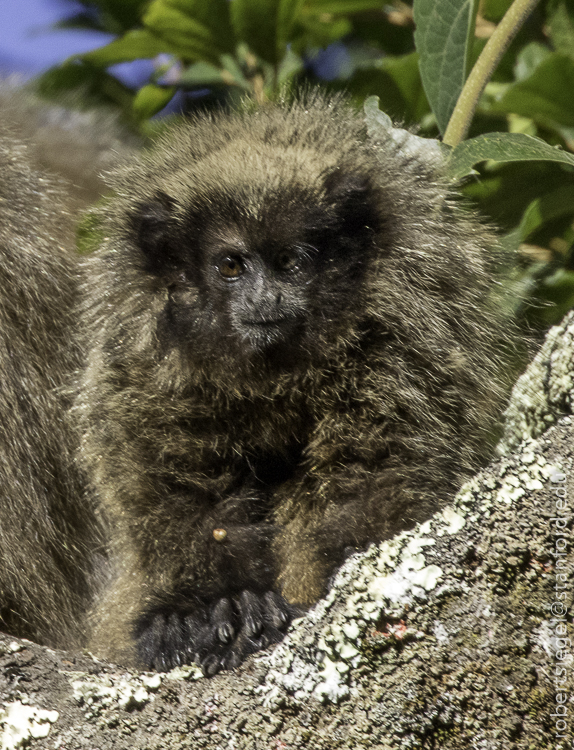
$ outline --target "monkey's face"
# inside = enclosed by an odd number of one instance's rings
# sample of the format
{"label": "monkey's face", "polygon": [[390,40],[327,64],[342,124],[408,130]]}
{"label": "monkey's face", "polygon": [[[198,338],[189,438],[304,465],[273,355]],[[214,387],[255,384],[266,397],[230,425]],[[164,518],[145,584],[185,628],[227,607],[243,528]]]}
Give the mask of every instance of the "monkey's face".
{"label": "monkey's face", "polygon": [[250,241],[250,233],[237,232],[236,237],[205,244],[202,268],[202,288],[206,293],[203,299],[205,310],[216,315],[220,324],[247,349],[260,352],[279,345],[284,346],[301,338],[309,319],[312,290],[318,286],[321,269],[318,259],[319,248],[295,237],[282,241],[265,239],[261,242]]}
{"label": "monkey's face", "polygon": [[359,295],[372,252],[376,215],[372,191],[365,179],[333,170],[322,178],[321,185],[308,187],[300,183],[270,187],[264,184],[224,187],[176,198],[159,191],[153,200],[140,207],[136,220],[137,244],[142,252],[146,270],[162,279],[168,291],[168,301],[162,318],[160,336],[172,346],[187,346],[193,357],[210,360],[229,356],[240,361],[261,358],[284,363],[311,359],[319,348],[323,352],[327,341],[339,338]]}

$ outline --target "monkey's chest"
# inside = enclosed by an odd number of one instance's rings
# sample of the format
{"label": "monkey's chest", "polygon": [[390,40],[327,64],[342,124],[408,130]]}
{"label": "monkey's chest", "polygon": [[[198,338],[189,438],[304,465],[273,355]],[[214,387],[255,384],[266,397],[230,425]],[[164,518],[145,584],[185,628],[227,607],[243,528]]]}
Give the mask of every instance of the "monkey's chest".
{"label": "monkey's chest", "polygon": [[202,471],[212,475],[225,474],[244,484],[250,485],[259,489],[272,488],[291,479],[301,464],[311,427],[311,418],[306,410],[292,405],[269,400],[264,403],[253,403],[250,408],[233,409],[215,414],[211,424],[204,426],[202,443],[204,447],[200,461]]}
{"label": "monkey's chest", "polygon": [[267,488],[271,490],[275,487],[284,483],[293,478],[300,467],[303,453],[304,445],[295,443],[284,447],[281,453],[263,450],[246,452],[241,458],[241,464],[240,471],[247,481],[263,489]]}

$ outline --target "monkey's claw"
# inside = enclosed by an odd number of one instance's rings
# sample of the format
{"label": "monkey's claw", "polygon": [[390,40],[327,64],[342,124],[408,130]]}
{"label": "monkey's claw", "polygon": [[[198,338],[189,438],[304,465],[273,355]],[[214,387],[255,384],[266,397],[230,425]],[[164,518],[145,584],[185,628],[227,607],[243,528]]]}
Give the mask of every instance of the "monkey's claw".
{"label": "monkey's claw", "polygon": [[234,596],[218,598],[209,602],[184,605],[180,602],[174,607],[163,606],[150,609],[141,616],[136,627],[136,634],[139,656],[147,667],[161,671],[167,671],[177,666],[194,662],[198,664],[206,676],[211,676],[223,669],[234,669],[250,654],[280,641],[293,618],[300,614],[299,610],[289,604],[277,593],[270,591],[260,595],[246,589]]}

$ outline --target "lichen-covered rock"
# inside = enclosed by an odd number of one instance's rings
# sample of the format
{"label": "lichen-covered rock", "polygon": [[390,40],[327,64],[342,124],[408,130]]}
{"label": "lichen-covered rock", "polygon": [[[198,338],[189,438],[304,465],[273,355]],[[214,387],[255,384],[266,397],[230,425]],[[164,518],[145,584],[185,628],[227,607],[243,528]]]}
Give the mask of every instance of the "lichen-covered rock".
{"label": "lichen-covered rock", "polygon": [[551,328],[542,347],[527,370],[519,379],[514,387],[510,404],[506,412],[504,435],[498,447],[499,455],[506,455],[524,440],[538,437],[562,415],[572,413],[572,397],[574,386],[574,313],[569,313],[560,324]]}
{"label": "lichen-covered rock", "polygon": [[[574,588],[571,534],[574,503],[571,418],[566,417],[543,440],[526,442],[515,455],[500,462],[465,486],[452,506],[417,529],[347,561],[328,596],[309,617],[314,628],[298,626],[267,660],[270,668],[260,692],[268,705],[304,704],[318,698],[331,703],[349,697],[352,707],[340,709],[346,714],[356,713],[358,701],[373,719],[366,747],[423,748],[431,738],[442,748],[489,747],[548,748],[560,728],[573,740],[571,724],[565,728],[556,707],[563,698],[573,711],[574,679],[570,640],[572,633],[570,610]],[[354,736],[358,730],[355,718],[349,716]]]}
{"label": "lichen-covered rock", "polygon": [[59,714],[46,737],[34,737],[34,748],[185,748],[360,748],[395,749],[439,747],[443,750],[465,750],[470,747],[522,750],[567,746],[571,742],[574,687],[571,610],[574,587],[572,540],[574,485],[573,421],[565,416],[541,439],[527,441],[512,457],[505,457],[467,485],[449,507],[419,528],[349,559],[340,571],[327,598],[294,626],[285,641],[271,653],[250,660],[240,669],[206,681],[191,667],[163,675],[133,675],[87,658],[76,659],[8,638],[0,652],[0,694],[4,703],[3,743],[12,731],[7,717],[16,703]]}
{"label": "lichen-covered rock", "polygon": [[86,656],[73,656],[0,635],[0,743],[3,748],[21,747],[27,742],[34,748],[145,750],[196,748],[235,750],[370,748],[378,750],[429,749],[539,750],[571,748],[574,741],[574,675],[572,610],[574,590],[573,514],[574,504],[574,429],[571,416],[571,365],[574,342],[574,322],[572,317],[551,332],[545,346],[515,389],[505,438],[506,454],[462,489],[453,504],[416,529],[350,558],[339,572],[327,597],[294,625],[284,642],[271,652],[251,658],[241,668],[206,681],[194,667],[181,668],[165,675],[136,675]]}

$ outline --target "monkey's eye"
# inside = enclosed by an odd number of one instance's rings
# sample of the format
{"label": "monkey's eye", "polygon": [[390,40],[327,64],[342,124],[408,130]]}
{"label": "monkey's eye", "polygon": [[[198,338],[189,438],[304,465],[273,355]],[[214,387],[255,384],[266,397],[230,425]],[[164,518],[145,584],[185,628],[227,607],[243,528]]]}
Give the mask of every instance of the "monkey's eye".
{"label": "monkey's eye", "polygon": [[243,262],[240,257],[226,256],[218,262],[217,269],[220,275],[226,280],[234,280],[240,277],[244,273],[245,269]]}
{"label": "monkey's eye", "polygon": [[276,257],[276,263],[279,269],[286,272],[297,270],[300,264],[301,258],[299,253],[289,250],[283,250]]}

